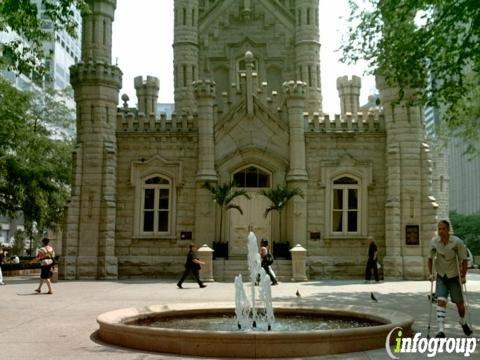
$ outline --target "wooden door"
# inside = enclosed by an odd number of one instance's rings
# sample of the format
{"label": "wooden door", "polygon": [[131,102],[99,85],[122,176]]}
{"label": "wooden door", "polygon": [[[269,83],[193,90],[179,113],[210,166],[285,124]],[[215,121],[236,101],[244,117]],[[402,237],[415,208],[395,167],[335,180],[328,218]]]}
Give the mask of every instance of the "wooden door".
{"label": "wooden door", "polygon": [[250,198],[238,197],[233,201],[243,209],[243,215],[235,209],[229,210],[229,256],[236,257],[246,257],[247,253],[247,238],[250,230],[254,232],[259,243],[262,238],[271,240],[271,213],[266,218],[264,215],[266,208],[271,205],[269,199],[259,194],[259,191],[248,191]]}

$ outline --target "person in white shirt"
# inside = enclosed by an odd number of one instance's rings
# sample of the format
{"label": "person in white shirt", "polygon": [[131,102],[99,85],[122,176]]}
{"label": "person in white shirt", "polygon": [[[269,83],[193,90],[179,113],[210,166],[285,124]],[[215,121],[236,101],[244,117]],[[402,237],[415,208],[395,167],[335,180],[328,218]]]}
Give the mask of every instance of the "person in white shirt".
{"label": "person in white shirt", "polygon": [[438,235],[431,240],[431,249],[428,261],[428,268],[430,276],[430,281],[434,281],[433,276],[433,264],[437,273],[436,280],[437,310],[437,316],[438,332],[436,337],[445,339],[444,326],[447,302],[449,293],[452,302],[455,303],[460,317],[460,324],[466,336],[471,335],[473,331],[467,323],[465,319],[465,308],[462,290],[462,284],[466,282],[466,276],[468,268],[467,255],[466,248],[462,240],[457,237],[450,234],[450,225],[448,221],[443,220],[438,223]]}

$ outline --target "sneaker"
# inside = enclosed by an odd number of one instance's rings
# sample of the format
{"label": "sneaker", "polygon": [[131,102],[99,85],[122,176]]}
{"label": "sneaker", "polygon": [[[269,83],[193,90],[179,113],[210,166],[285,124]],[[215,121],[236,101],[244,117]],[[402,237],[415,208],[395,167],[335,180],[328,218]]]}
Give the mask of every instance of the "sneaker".
{"label": "sneaker", "polygon": [[5,285],[5,283],[4,282],[0,282],[0,285]]}
{"label": "sneaker", "polygon": [[177,287],[180,289],[183,289],[182,285],[177,283]]}
{"label": "sneaker", "polygon": [[435,337],[438,338],[444,338],[446,337],[444,332],[441,331],[437,333]]}
{"label": "sneaker", "polygon": [[204,284],[203,284],[202,285],[201,283],[200,288],[204,288],[208,286]]}
{"label": "sneaker", "polygon": [[274,286],[278,285],[278,281],[274,281],[276,282],[272,282],[271,285]]}
{"label": "sneaker", "polygon": [[466,323],[462,325],[461,324],[464,333],[466,336],[470,336],[473,332],[473,331],[467,323]]}

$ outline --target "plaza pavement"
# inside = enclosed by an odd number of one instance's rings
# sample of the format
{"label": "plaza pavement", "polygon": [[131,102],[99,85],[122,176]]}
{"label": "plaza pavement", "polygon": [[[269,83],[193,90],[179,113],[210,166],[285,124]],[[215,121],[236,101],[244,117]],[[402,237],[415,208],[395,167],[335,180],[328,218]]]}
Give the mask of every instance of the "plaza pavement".
{"label": "plaza pavement", "polygon": [[[109,281],[61,281],[53,285],[54,295],[33,293],[38,281],[36,277],[5,277],[6,286],[0,286],[0,359],[46,359],[105,360],[109,359],[130,360],[154,360],[199,359],[199,358],[132,350],[101,343],[94,338],[97,328],[96,317],[101,313],[121,308],[159,304],[234,301],[234,283],[208,283],[208,288],[200,289],[192,281],[184,284],[185,289],[176,289],[176,279],[127,280]],[[425,281],[387,281],[377,284],[364,284],[359,280],[324,280],[298,283],[282,283],[272,288],[273,301],[294,301],[322,305],[336,304],[372,306],[405,312],[415,318],[414,331],[426,333],[429,307],[426,296],[429,292],[429,283]],[[474,335],[480,338],[480,272],[469,272],[467,285],[472,321],[474,325]],[[373,351],[316,357],[308,359],[331,359],[371,360],[388,359],[384,348]],[[446,336],[463,336],[453,308],[450,303],[447,311]],[[445,359],[465,359],[463,355],[446,354],[434,358]],[[426,355],[407,356],[401,353],[400,359],[427,359]],[[477,342],[477,349],[470,359],[480,359],[480,342]],[[373,291],[379,302],[373,303],[369,294]],[[435,333],[435,320],[433,320],[431,334]],[[301,297],[295,295],[298,289]]]}

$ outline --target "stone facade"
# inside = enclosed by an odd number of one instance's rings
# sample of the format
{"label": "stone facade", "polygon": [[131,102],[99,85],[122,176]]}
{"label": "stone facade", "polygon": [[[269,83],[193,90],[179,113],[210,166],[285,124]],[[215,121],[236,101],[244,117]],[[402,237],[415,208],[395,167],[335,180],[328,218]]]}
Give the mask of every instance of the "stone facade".
{"label": "stone facade", "polygon": [[[174,68],[176,113],[170,118],[155,113],[160,81],[152,77],[135,79],[139,108],[117,108],[122,72],[111,63],[111,27],[116,0],[89,0],[93,12],[84,15],[83,60],[72,68],[72,82],[77,103],[77,145],[74,156],[72,197],[67,212],[63,242],[64,253],[60,276],[70,279],[177,276],[182,268],[187,245],[191,242],[210,245],[219,237],[220,211],[203,185],[205,181],[220,185],[235,179],[251,194],[251,200],[238,199],[245,213],[228,212],[222,217],[224,237],[229,243],[232,261],[244,258],[243,243],[250,229],[274,242],[285,239],[306,249],[306,266],[309,277],[362,277],[364,272],[368,235],[376,239],[385,276],[392,278],[419,279],[425,277],[428,248],[438,217],[446,215],[448,191],[437,179],[448,179],[442,156],[426,145],[420,109],[408,105],[408,92],[404,102],[397,102],[397,89],[377,80],[382,105],[373,111],[359,112],[360,78],[340,77],[337,82],[342,112],[333,117],[323,114],[319,55],[318,0],[272,1],[227,0],[223,1],[175,0]],[[304,197],[292,197],[281,214],[263,215],[269,202],[259,194],[259,190],[285,184],[302,190]]]}

